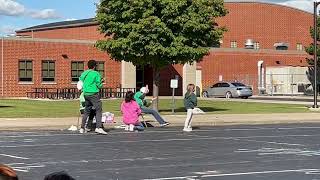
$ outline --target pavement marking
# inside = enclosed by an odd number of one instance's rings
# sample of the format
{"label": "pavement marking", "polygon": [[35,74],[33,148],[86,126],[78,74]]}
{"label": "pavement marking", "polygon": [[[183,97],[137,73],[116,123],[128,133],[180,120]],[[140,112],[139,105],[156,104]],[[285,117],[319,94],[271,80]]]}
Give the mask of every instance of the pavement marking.
{"label": "pavement marking", "polygon": [[246,149],[239,149],[236,151],[235,152],[245,153],[249,153],[254,152],[258,153],[258,155],[283,155],[281,154],[289,155],[293,154],[294,155],[307,156],[311,157],[312,156],[320,156],[320,150],[304,150],[296,148],[295,149],[289,148],[263,148],[259,149],[252,149],[254,150]]}
{"label": "pavement marking", "polygon": [[20,159],[28,160],[30,158],[16,156],[7,154],[0,154],[0,156],[11,157],[11,158]]}
{"label": "pavement marking", "polygon": [[26,172],[31,172],[29,171],[33,168],[42,168],[46,166],[44,165],[35,165],[29,164],[31,165],[26,164],[25,165],[19,166],[11,166],[15,171]]}
{"label": "pavement marking", "polygon": [[145,180],[172,180],[179,179],[194,180],[196,178],[200,177],[198,176],[178,176],[180,177],[175,177],[161,178],[147,179],[142,179]]}
{"label": "pavement marking", "polygon": [[145,179],[142,180],[167,180],[182,179],[186,179],[186,180],[202,178],[215,177],[233,176],[249,175],[262,174],[267,174],[282,173],[299,172],[306,173],[304,174],[309,174],[313,172],[317,172],[320,170],[318,169],[298,169],[296,170],[284,170],[266,171],[249,172],[237,173],[230,173],[220,174],[216,173],[203,175],[195,176],[188,176],[170,177],[161,178]]}
{"label": "pavement marking", "polygon": [[200,177],[215,177],[232,176],[236,176],[247,175],[264,174],[269,174],[280,173],[297,172],[301,172],[306,174],[312,172],[319,171],[320,169],[297,169],[295,170],[283,170],[267,171],[261,171],[251,172],[235,173],[216,174],[208,175],[203,175]]}
{"label": "pavement marking", "polygon": [[[255,142],[262,143],[274,144],[281,145],[296,146],[304,146],[306,145],[299,144],[285,143],[280,142],[266,141],[259,140],[245,139],[241,139],[243,141]],[[234,138],[234,140],[240,140],[240,139]]]}
{"label": "pavement marking", "polygon": [[92,170],[86,170],[80,171],[78,172],[85,173],[99,172],[101,171],[105,172],[106,171],[126,171],[130,170],[135,171],[135,169],[143,169],[150,168],[159,170],[161,168],[170,168],[185,167],[189,167],[202,166],[206,167],[210,166],[219,165],[238,164],[241,164],[252,163],[252,161],[239,161],[237,162],[232,162],[214,163],[201,163],[197,164],[193,163],[189,163],[171,164],[159,165],[155,165],[139,166],[139,165],[127,167],[115,168],[96,169]]}

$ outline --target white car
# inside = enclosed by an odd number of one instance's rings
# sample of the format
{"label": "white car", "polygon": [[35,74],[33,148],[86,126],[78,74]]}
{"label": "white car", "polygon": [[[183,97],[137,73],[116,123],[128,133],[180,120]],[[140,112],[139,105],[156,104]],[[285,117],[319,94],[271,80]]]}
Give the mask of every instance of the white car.
{"label": "white car", "polygon": [[252,88],[241,83],[237,82],[220,82],[213,85],[207,89],[202,93],[203,97],[215,97],[236,98],[238,97],[246,99],[251,96],[252,96]]}

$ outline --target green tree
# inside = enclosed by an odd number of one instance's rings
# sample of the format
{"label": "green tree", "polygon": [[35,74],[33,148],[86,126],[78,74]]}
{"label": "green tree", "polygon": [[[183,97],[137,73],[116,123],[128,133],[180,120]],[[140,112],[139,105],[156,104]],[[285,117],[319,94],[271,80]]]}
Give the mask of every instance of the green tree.
{"label": "green tree", "polygon": [[[165,67],[172,64],[180,64],[191,63],[200,61],[209,51],[209,47],[217,46],[223,34],[226,29],[217,25],[214,18],[225,16],[227,12],[224,6],[223,0],[101,0],[97,7],[96,19],[99,24],[99,31],[107,37],[109,37],[104,40],[97,41],[96,46],[100,50],[105,51],[110,55],[113,60],[131,62],[136,66],[150,65],[153,69],[153,96],[158,97],[160,77],[160,70]],[[158,100],[153,105],[154,110],[158,108]]]}
{"label": "green tree", "polygon": [[[307,58],[306,59],[308,64],[310,65],[307,72],[306,72],[308,79],[311,83],[313,88],[315,88],[314,85],[314,76],[315,72],[314,67],[314,56],[313,58],[314,52],[314,42],[309,45],[309,46],[305,48],[306,52],[311,56]],[[318,58],[317,65],[317,80],[318,88],[319,90],[319,85],[320,81],[319,76],[320,72],[319,68],[320,62],[319,63],[320,52],[320,48],[319,44],[320,38],[320,28],[319,30],[320,24],[320,18],[318,18],[317,21],[317,29],[318,27],[317,36],[317,54]],[[313,40],[314,38],[314,28],[312,27],[310,27],[310,34],[312,38]]]}

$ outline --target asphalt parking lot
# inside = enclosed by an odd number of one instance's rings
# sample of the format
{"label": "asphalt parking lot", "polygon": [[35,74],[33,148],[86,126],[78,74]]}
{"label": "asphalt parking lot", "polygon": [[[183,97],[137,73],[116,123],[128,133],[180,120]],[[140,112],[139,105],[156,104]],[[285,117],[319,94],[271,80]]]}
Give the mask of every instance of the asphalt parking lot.
{"label": "asphalt parking lot", "polygon": [[306,179],[311,180],[320,179],[320,124],[296,124],[294,125],[271,125],[249,126],[207,127],[198,128],[191,133],[183,133],[180,128],[171,127],[163,128],[148,128],[145,132],[134,133],[121,130],[113,130],[107,136],[97,135],[90,133],[83,135],[66,131],[9,132],[5,131],[0,132],[0,162],[12,166],[18,173],[21,180],[41,180],[46,174],[57,171],[65,170],[77,180],[102,180],[111,179],[128,180],[153,179],[157,180],[190,179],[249,180],[263,179],[274,180],[302,180]]}

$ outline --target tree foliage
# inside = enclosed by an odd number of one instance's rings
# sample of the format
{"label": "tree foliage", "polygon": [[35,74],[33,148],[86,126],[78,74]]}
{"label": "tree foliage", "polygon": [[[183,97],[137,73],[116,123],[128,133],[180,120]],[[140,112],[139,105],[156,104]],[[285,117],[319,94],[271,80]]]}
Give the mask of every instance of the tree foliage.
{"label": "tree foliage", "polygon": [[224,7],[223,0],[101,0],[97,7],[96,19],[99,24],[99,30],[109,38],[97,42],[96,47],[109,53],[112,59],[119,61],[123,61],[131,62],[135,65],[150,65],[155,68],[160,68],[172,64],[183,64],[201,60],[208,52],[210,47],[218,45],[223,33],[226,29],[223,27],[218,27],[214,18],[226,15],[227,11]]}

